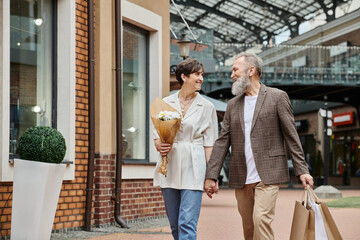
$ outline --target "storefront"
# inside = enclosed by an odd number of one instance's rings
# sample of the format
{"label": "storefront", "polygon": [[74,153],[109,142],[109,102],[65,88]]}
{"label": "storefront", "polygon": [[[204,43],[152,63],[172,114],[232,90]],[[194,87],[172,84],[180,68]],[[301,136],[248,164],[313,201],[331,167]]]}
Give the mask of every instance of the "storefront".
{"label": "storefront", "polygon": [[360,178],[360,130],[352,130],[348,131],[343,131],[334,133],[330,142],[331,155],[330,160],[330,176],[341,176],[340,185],[353,185],[352,179],[356,182],[360,181],[355,178]]}
{"label": "storefront", "polygon": [[[329,138],[328,153],[329,151],[328,162],[328,184],[336,186],[360,186],[360,136],[359,121],[356,116],[356,109],[350,106],[339,104],[329,109],[333,114],[331,118],[333,125],[329,127],[332,131],[332,134]],[[314,109],[305,113],[297,113],[297,107],[294,107],[296,125],[304,152],[305,158],[309,166],[310,172],[316,180],[324,177],[324,147],[323,124],[323,120],[314,104]]]}
{"label": "storefront", "polygon": [[[13,179],[13,162],[8,160],[16,157],[16,145],[20,136],[28,127],[38,125],[51,126],[58,129],[64,136],[67,147],[65,159],[67,166],[53,227],[54,231],[64,231],[84,228],[86,219],[86,193],[90,190],[87,186],[89,151],[89,110],[90,94],[89,57],[91,50],[88,37],[89,1],[54,0],[31,1],[27,0],[0,0],[0,7],[0,176],[0,195],[1,203],[0,236],[9,236],[11,228],[11,215]],[[169,39],[169,2],[165,0],[155,1],[121,1],[123,26],[121,31],[123,42],[123,134],[128,145],[122,170],[121,216],[125,221],[166,216],[160,188],[152,186],[152,179],[158,155],[152,141],[149,107],[156,96],[164,97],[169,93],[169,44],[165,44]],[[112,1],[96,1],[94,6],[95,14],[95,92],[95,165],[91,225],[101,225],[114,224],[114,214],[116,138],[115,103],[115,49],[114,41],[116,32],[114,15],[115,7]]]}

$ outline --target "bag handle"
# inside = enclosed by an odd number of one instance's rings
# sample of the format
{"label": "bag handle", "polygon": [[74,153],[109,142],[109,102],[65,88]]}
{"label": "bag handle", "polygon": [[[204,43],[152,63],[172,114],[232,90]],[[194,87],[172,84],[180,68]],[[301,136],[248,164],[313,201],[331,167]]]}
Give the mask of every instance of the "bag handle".
{"label": "bag handle", "polygon": [[305,190],[309,195],[310,199],[314,201],[315,203],[320,204],[321,202],[317,196],[316,195],[313,189],[314,188],[311,188],[307,183],[307,190]]}
{"label": "bag handle", "polygon": [[304,206],[306,208],[308,204],[308,196],[309,194],[307,190],[304,190],[304,193],[302,199],[302,203]]}
{"label": "bag handle", "polygon": [[304,190],[304,194],[302,198],[303,204],[305,208],[307,207],[308,203],[309,199],[310,200],[318,204],[322,203],[321,202],[317,196],[316,195],[313,189],[314,188],[311,188],[307,183],[307,188],[308,189]]}

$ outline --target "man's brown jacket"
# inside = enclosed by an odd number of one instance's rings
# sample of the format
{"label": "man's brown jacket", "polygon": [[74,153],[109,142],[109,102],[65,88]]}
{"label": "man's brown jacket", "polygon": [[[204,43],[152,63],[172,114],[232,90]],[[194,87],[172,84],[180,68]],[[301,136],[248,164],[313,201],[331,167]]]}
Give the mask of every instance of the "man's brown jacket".
{"label": "man's brown jacket", "polygon": [[[292,109],[288,95],[284,91],[261,84],[254,112],[251,129],[250,137],[253,154],[257,170],[262,182],[266,184],[277,184],[284,183],[289,181],[289,173],[287,159],[287,155],[292,160],[294,167],[296,176],[307,173],[309,173],[305,160],[301,144],[296,129]],[[207,167],[206,178],[217,179],[229,148],[231,145],[231,154],[229,172],[229,187],[242,188],[245,184],[247,173],[245,154],[244,117],[244,94],[240,94],[229,101],[226,110],[220,135],[216,141],[209,161]]]}

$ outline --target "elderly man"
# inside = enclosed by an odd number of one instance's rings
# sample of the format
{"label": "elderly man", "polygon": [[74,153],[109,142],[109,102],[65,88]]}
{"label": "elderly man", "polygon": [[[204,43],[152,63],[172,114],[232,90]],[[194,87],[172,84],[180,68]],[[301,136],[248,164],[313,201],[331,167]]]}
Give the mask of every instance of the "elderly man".
{"label": "elderly man", "polygon": [[212,154],[208,163],[204,188],[208,196],[212,199],[212,194],[218,192],[216,181],[219,175],[225,156],[231,145],[231,155],[229,173],[229,187],[235,188],[235,193],[238,205],[238,210],[242,218],[244,235],[246,240],[253,239],[266,240],[275,239],[271,224],[274,218],[275,206],[280,183],[289,182],[289,174],[286,153],[291,157],[294,166],[295,174],[299,177],[305,189],[307,184],[313,187],[313,178],[309,174],[302,148],[296,129],[292,109],[288,95],[284,91],[266,86],[260,82],[260,78],[262,70],[262,60],[256,55],[243,52],[236,59],[233,65],[231,77],[234,81],[231,92],[236,96],[229,101],[223,122],[223,126],[219,137],[215,142]]}

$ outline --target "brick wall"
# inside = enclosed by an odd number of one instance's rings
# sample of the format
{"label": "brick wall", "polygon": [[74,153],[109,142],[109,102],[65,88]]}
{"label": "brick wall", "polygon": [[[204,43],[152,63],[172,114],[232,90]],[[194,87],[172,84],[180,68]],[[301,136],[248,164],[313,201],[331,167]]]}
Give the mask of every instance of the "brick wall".
{"label": "brick wall", "polygon": [[[10,235],[11,221],[11,211],[12,201],[11,203],[12,197],[12,183],[0,183],[0,236],[8,236]],[[6,200],[10,199],[9,200],[9,201]]]}
{"label": "brick wall", "polygon": [[[121,198],[121,212],[120,214],[123,220],[128,221],[136,219],[165,216],[165,209],[161,192],[159,187],[154,187],[152,184],[152,179],[135,179],[133,180],[122,180],[121,189],[122,187]],[[114,194],[116,169],[116,159],[115,155],[103,155],[97,154],[95,161],[95,173],[94,181],[95,185],[94,192],[94,225],[98,226],[99,225],[114,223],[114,201],[111,199]]]}
{"label": "brick wall", "polygon": [[10,66],[11,81],[10,86],[11,95],[10,96],[10,104],[18,105],[17,101],[19,100],[21,105],[25,105],[32,106],[36,105],[36,96],[37,84],[37,67],[32,66],[30,65],[11,63]]}
{"label": "brick wall", "polygon": [[65,228],[76,228],[84,226],[86,183],[87,174],[88,144],[88,66],[87,59],[88,55],[87,34],[87,1],[81,0],[76,0],[76,56],[76,101],[75,144],[75,181],[64,181],[61,191],[54,223],[53,229],[57,230]]}
{"label": "brick wall", "polygon": [[94,175],[94,205],[93,209],[94,215],[94,223],[97,227],[99,225],[108,224],[114,222],[113,218],[114,206],[112,198],[114,192],[115,184],[115,155],[102,155],[96,154],[95,158]]}
{"label": "brick wall", "polygon": [[123,45],[126,46],[123,50],[123,57],[124,59],[135,60],[137,59],[138,55],[137,56],[139,44],[137,36],[138,33],[135,31],[133,26],[129,24],[124,24],[123,29]]}
{"label": "brick wall", "polygon": [[[76,129],[75,154],[75,181],[64,181],[61,190],[60,196],[54,221],[53,230],[60,231],[71,229],[81,229],[84,225],[84,217],[85,213],[88,147],[88,66],[87,59],[88,55],[87,34],[87,1],[83,0],[76,0],[76,120],[75,125]],[[152,186],[152,179],[144,179],[146,180],[135,179],[122,181],[121,217],[126,221],[130,221],[135,219],[165,216],[165,210],[160,189]],[[114,202],[111,198],[115,185],[115,155],[101,155],[97,154],[95,161],[95,167],[93,215],[92,225],[100,225],[114,223]],[[0,182],[0,236],[10,236],[11,223],[12,189],[12,182]]]}
{"label": "brick wall", "polygon": [[152,179],[140,179],[136,180],[123,180],[122,183],[121,206],[121,217],[126,221],[135,220],[133,219],[149,218],[162,216],[166,216],[164,204],[161,192],[159,187],[154,187]]}
{"label": "brick wall", "polygon": [[[87,1],[81,0],[77,0],[76,3],[76,124],[76,159],[75,180],[63,183],[53,229],[55,230],[84,227],[85,204],[88,150],[88,66],[87,59],[88,55],[87,34]],[[152,186],[152,179],[146,180],[126,180],[122,182],[121,217],[125,220],[131,220],[150,217],[165,216],[165,210],[160,189]],[[112,197],[115,186],[115,155],[108,155],[96,154],[95,160],[94,173],[94,187],[92,225],[104,225],[114,223],[114,203]]]}
{"label": "brick wall", "polygon": [[[85,203],[86,199],[85,194],[87,170],[88,148],[88,80],[87,57],[88,53],[87,38],[87,1],[81,0],[76,0],[76,124],[76,132],[75,161],[76,165],[74,181],[64,181],[61,191],[56,214],[54,221],[53,230],[77,228],[84,226]],[[9,236],[11,227],[11,201],[12,183],[2,183],[0,185],[0,236]],[[9,198],[8,203],[6,200]]]}

